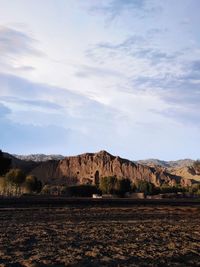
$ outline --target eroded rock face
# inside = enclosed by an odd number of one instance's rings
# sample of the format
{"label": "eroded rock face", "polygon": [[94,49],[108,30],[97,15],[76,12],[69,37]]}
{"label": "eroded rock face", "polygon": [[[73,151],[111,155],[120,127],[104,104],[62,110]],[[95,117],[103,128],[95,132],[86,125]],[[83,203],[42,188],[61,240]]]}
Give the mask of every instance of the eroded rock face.
{"label": "eroded rock face", "polygon": [[101,177],[110,176],[115,176],[118,178],[129,178],[133,182],[140,179],[149,181],[158,186],[163,183],[167,183],[170,185],[174,185],[177,183],[182,183],[182,178],[168,173],[162,168],[153,168],[139,164],[136,164],[131,161],[121,158],[117,156],[113,156],[105,151],[101,151],[97,153],[88,153],[76,156],[71,157],[67,157],[62,160],[58,161],[49,161],[42,163],[30,172],[36,176],[45,183],[62,184],[72,185],[73,184],[82,184],[89,183],[93,184],[98,183]]}

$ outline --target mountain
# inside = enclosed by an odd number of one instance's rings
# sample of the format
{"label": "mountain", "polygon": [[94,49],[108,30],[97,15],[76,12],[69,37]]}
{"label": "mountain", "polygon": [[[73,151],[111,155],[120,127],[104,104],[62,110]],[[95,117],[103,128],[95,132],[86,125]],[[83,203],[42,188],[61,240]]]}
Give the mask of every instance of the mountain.
{"label": "mountain", "polygon": [[173,185],[177,183],[187,184],[189,182],[176,175],[173,175],[167,172],[163,168],[157,167],[153,167],[145,166],[141,164],[135,163],[129,160],[121,158],[118,156],[114,156],[105,151],[101,151],[97,153],[88,153],[82,154],[77,156],[67,157],[61,160],[54,160],[42,162],[34,168],[32,169],[30,173],[35,175],[41,180],[45,183],[58,184],[66,184],[70,185],[72,184],[97,183],[101,177],[110,176],[115,176],[119,178],[129,178],[133,182],[139,179],[144,180],[150,181],[157,186],[161,185],[162,183],[166,183],[170,185]]}
{"label": "mountain", "polygon": [[185,185],[189,185],[193,182],[193,178],[192,174],[188,177],[186,173],[176,172],[175,169],[166,168],[166,164],[160,165],[162,164],[157,165],[154,160],[154,165],[150,166],[119,157],[112,155],[105,151],[101,151],[97,153],[87,153],[75,156],[65,157],[58,155],[44,156],[46,155],[34,155],[21,157],[21,156],[16,157],[12,155],[4,154],[12,159],[12,167],[22,169],[28,174],[33,174],[45,184],[69,185],[90,183],[91,184],[97,183],[101,177],[110,176],[115,176],[118,178],[129,178],[133,183],[137,180],[146,180],[151,182],[157,186],[159,186],[164,183],[171,185],[179,184]]}
{"label": "mountain", "polygon": [[53,155],[37,154],[23,155],[19,155],[13,154],[14,157],[21,160],[27,161],[42,162],[50,160],[61,160],[65,157],[61,155],[57,155],[51,154]]}
{"label": "mountain", "polygon": [[[148,159],[144,160],[139,160],[134,162],[144,165],[151,166],[149,167],[160,166],[166,168],[175,168],[191,166],[193,164],[194,160],[188,159],[183,159],[175,161],[167,161],[156,159]],[[16,158],[24,161],[43,162],[51,160],[61,160],[65,158],[63,155],[55,154],[45,155],[47,154],[37,154],[21,155],[13,154],[12,156]]]}
{"label": "mountain", "polygon": [[176,168],[187,167],[191,166],[194,162],[194,160],[189,159],[185,159],[174,161],[165,161],[157,159],[148,159],[146,160],[141,160],[137,161],[137,163],[149,166],[160,166],[166,168]]}

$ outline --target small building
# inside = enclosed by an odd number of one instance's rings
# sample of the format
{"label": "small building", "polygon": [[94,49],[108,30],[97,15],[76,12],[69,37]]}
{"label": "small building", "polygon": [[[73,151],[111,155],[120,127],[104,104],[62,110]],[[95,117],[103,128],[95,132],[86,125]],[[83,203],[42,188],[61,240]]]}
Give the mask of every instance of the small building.
{"label": "small building", "polygon": [[92,198],[102,198],[102,196],[98,194],[94,194],[93,193]]}

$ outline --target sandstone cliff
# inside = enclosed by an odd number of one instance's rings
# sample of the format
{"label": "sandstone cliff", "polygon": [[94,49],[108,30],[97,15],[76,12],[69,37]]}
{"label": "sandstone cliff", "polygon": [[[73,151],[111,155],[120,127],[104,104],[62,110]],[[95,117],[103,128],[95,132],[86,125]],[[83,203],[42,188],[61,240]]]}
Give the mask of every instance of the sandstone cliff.
{"label": "sandstone cliff", "polygon": [[55,161],[57,160],[43,162],[31,170],[31,174],[36,175],[43,183],[60,184],[65,184],[69,185],[74,184],[90,183],[93,184],[98,183],[101,177],[110,176],[115,176],[120,179],[121,178],[128,178],[134,183],[137,179],[141,179],[149,181],[153,183],[157,186],[161,185],[162,183],[166,183],[170,185],[174,185],[181,182],[182,186],[192,182],[177,176],[171,174],[167,172],[162,168],[154,168],[135,163],[126,159],[121,158],[117,156],[113,156],[105,151],[101,151],[97,153],[86,153],[81,155],[70,157],[66,157],[62,160]]}

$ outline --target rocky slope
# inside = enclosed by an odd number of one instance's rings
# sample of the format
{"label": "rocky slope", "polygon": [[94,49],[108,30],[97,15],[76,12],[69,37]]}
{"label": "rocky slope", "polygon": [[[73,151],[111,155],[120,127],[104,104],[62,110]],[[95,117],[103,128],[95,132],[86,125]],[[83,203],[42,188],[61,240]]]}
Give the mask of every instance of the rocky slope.
{"label": "rocky slope", "polygon": [[165,169],[158,167],[154,167],[154,168],[133,162],[110,154],[105,151],[101,151],[97,153],[88,153],[76,156],[70,157],[66,157],[62,160],[56,161],[57,160],[43,162],[31,170],[31,174],[35,175],[41,180],[45,183],[58,184],[69,184],[67,185],[76,184],[89,183],[93,184],[97,183],[101,177],[108,176],[115,176],[119,178],[128,178],[134,182],[139,179],[150,181],[157,186],[161,185],[163,183],[168,183],[169,185],[173,185],[177,183],[180,183],[184,185],[188,183],[188,180],[182,178],[176,175],[169,174]]}
{"label": "rocky slope", "polygon": [[191,166],[194,162],[194,160],[190,159],[185,159],[173,161],[165,161],[157,159],[148,159],[146,160],[141,160],[137,161],[137,163],[149,166],[160,166],[166,168],[178,168],[187,167]]}
{"label": "rocky slope", "polygon": [[200,182],[200,173],[196,172],[194,168],[191,166],[189,167],[185,166],[187,167],[173,168],[169,171],[174,175],[180,176],[184,178],[185,179],[187,179],[193,181]]}

